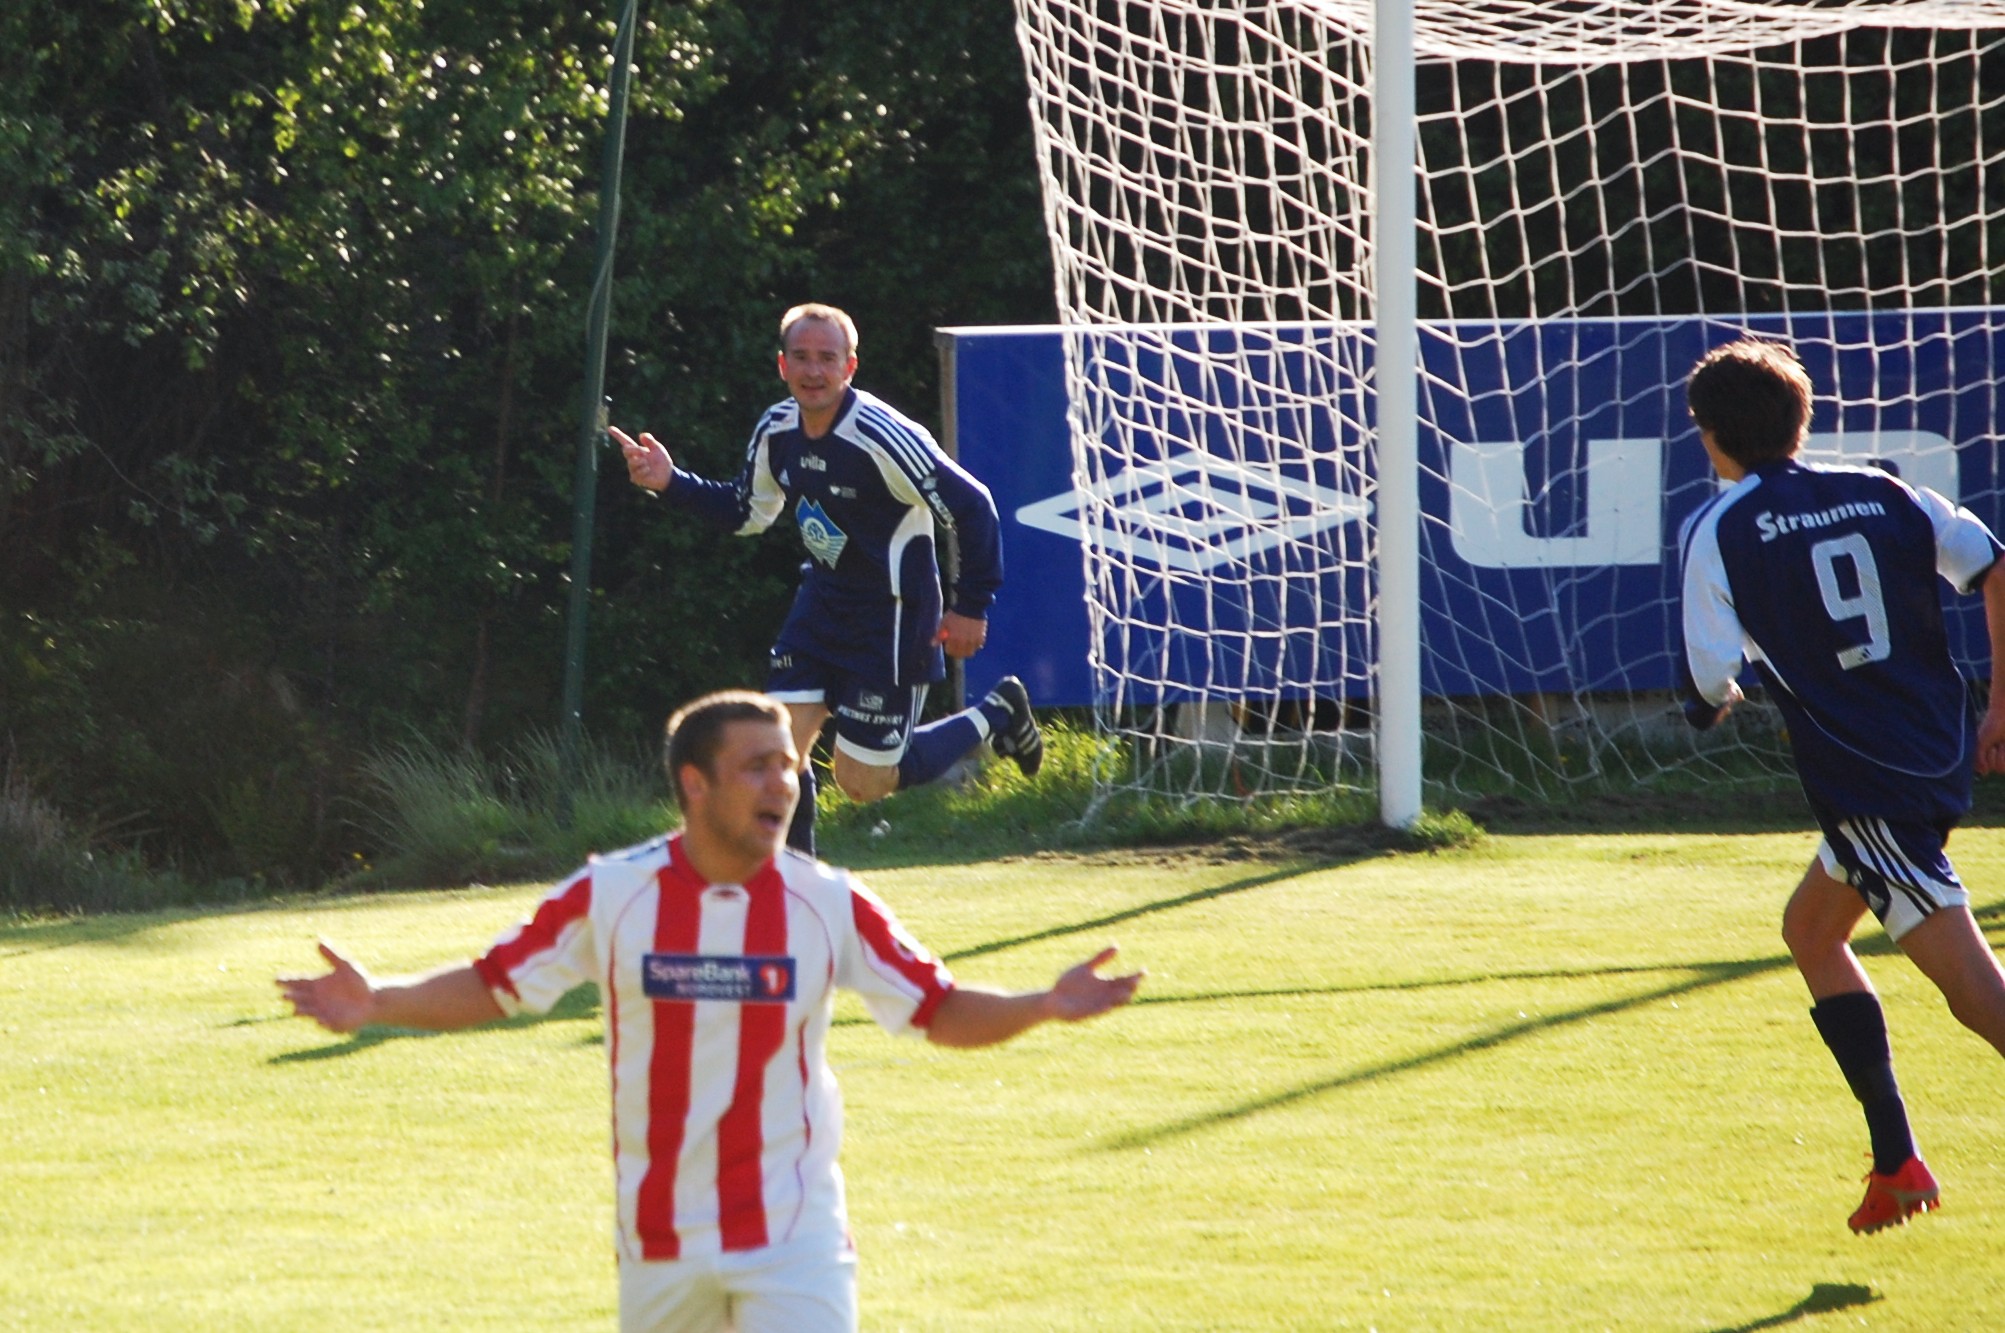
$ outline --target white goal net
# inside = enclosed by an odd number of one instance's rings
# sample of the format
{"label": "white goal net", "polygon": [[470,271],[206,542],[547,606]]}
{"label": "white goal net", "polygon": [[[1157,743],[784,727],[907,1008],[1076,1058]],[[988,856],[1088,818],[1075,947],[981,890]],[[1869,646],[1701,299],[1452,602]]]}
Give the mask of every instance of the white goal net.
{"label": "white goal net", "polygon": [[[1713,486],[1683,407],[1682,377],[1703,350],[1747,330],[1790,339],[1818,382],[1811,454],[1877,462],[1998,519],[1999,373],[2005,334],[2005,0],[1758,4],[1727,0],[1415,0],[1411,11],[1417,141],[1418,498],[1423,769],[1430,799],[1771,778],[1784,767],[1773,713],[1755,706],[1718,735],[1687,733],[1677,721],[1677,529]],[[1057,273],[1099,726],[1124,741],[1111,783],[1195,798],[1371,785],[1381,694],[1377,552],[1386,515],[1379,506],[1372,163],[1374,13],[1370,0],[1017,0]],[[1952,635],[1969,669],[1986,655],[1980,615],[1953,610]]]}

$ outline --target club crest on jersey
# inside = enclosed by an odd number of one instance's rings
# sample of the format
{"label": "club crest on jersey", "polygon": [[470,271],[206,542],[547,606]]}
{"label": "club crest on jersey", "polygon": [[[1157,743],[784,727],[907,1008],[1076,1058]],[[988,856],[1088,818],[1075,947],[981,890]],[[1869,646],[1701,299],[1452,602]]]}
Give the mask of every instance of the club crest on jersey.
{"label": "club crest on jersey", "polygon": [[644,993],[651,999],[673,1001],[718,1001],[744,1003],[787,1003],[795,998],[796,960],[790,956],[758,956],[651,954],[642,956],[642,980]]}
{"label": "club crest on jersey", "polygon": [[837,527],[818,503],[803,497],[796,506],[795,517],[804,545],[814,558],[831,569],[835,567],[848,541],[848,535]]}

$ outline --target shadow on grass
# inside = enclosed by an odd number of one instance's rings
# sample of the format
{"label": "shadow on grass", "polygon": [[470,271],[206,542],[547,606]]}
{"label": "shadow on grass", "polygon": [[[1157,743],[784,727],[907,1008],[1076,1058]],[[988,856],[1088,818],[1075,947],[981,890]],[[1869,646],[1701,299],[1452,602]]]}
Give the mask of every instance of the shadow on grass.
{"label": "shadow on grass", "polygon": [[[1403,1058],[1383,1062],[1160,1125],[1137,1129],[1102,1142],[1093,1151],[1120,1151],[1145,1148],[1299,1103],[1328,1093],[1427,1068],[1482,1051],[1491,1050],[1540,1033],[1623,1012],[1791,966],[1790,958],[1784,956],[1729,962],[1676,965],[1663,969],[1614,968],[1616,974],[1638,971],[1684,970],[1697,975],[1635,995],[1579,1007],[1568,1011],[1503,1025],[1483,1034]],[[1476,976],[1461,984],[1478,984],[1492,978]],[[1601,975],[1590,970],[1576,975]]]}
{"label": "shadow on grass", "polygon": [[1097,930],[1131,920],[1286,881],[1346,863],[1341,861],[1293,865],[1077,922],[1060,925],[1020,935],[1007,937],[944,954],[943,959],[951,962],[993,954],[1015,947]]}
{"label": "shadow on grass", "polygon": [[315,891],[188,905],[177,905],[131,911],[56,914],[17,919],[0,912],[0,965],[16,957],[92,945],[126,946],[142,943],[150,933],[191,922],[214,921],[279,912],[335,913],[357,911],[428,894],[449,895],[515,891],[546,884],[551,881],[525,881],[519,884],[439,886],[408,890],[361,889],[336,883]]}
{"label": "shadow on grass", "polygon": [[1817,1283],[1805,1298],[1783,1312],[1754,1321],[1717,1329],[1713,1333],[1755,1333],[1759,1330],[1778,1328],[1817,1315],[1841,1311],[1875,1303],[1883,1299],[1868,1286],[1854,1283]]}
{"label": "shadow on grass", "polygon": [[[1669,972],[1692,974],[1681,980],[1637,994],[1502,1026],[1484,1034],[1400,1059],[1384,1062],[1161,1125],[1134,1130],[1101,1143],[1094,1151],[1119,1151],[1150,1146],[1234,1122],[1346,1088],[1422,1069],[1552,1030],[1794,966],[1785,954],[1764,958],[1722,962],[1577,969],[1558,969],[1324,988],[1288,988],[1138,997],[1137,1005],[1205,1002],[1307,995],[1413,990],[1501,981],[1562,980]],[[1868,957],[1890,957],[1899,951],[1884,934],[1875,934],[1855,944],[1855,952]],[[2005,900],[1979,908],[1974,914],[1982,925],[1994,928],[2005,922]]]}
{"label": "shadow on grass", "polygon": [[[1489,794],[1460,800],[1445,796],[1492,834],[1634,833],[1735,834],[1802,832],[1814,838],[1818,828],[1795,779],[1778,776],[1772,784],[1728,787],[1710,791],[1574,791],[1562,799]],[[1975,782],[1972,808],[1957,822],[1961,831],[2005,829],[2005,780],[1987,776]]]}
{"label": "shadow on grass", "polygon": [[1436,978],[1321,986],[1282,987],[1157,995],[1139,994],[1131,1003],[1136,1006],[1225,1002],[1234,1000],[1407,992],[1519,982],[1586,980],[1620,976],[1702,972],[1723,968],[1748,968],[1751,973],[1769,969],[1778,959],[1744,963],[1670,963],[1605,967],[1538,969]]}

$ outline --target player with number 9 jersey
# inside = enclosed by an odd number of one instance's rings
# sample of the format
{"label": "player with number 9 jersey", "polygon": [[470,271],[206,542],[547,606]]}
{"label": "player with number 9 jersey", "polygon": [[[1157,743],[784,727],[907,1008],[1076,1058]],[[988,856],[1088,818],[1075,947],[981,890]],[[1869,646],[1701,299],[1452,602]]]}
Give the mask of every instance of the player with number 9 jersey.
{"label": "player with number 9 jersey", "polygon": [[[1974,773],[2005,771],[2005,572],[1999,543],[1983,522],[1945,497],[1877,469],[1808,465],[1798,460],[1813,414],[1814,386],[1803,362],[1783,344],[1747,338],[1708,351],[1687,378],[1687,402],[1704,451],[1726,488],[1689,521],[1682,535],[1687,719],[1702,729],[1719,724],[1742,696],[1736,678],[1750,659],[1784,718],[1799,778],[1824,838],[1783,911],[1782,937],[1812,997],[1811,1019],[1865,1115],[1873,1160],[1864,1198],[1847,1222],[1854,1233],[1878,1232],[1938,1206],[1940,1187],[1918,1151],[1893,1063],[1884,1009],[1849,940],[1867,910],[1945,996],[1954,1015],[2005,1055],[2005,974],[1977,924],[1945,843],[1971,803]],[[1941,603],[1943,579],[1959,592],[1982,592],[1992,660],[1990,698],[1981,721],[1951,653]]]}
{"label": "player with number 9 jersey", "polygon": [[1958,817],[1970,807],[1975,723],[1968,689],[1950,654],[1936,575],[1962,592],[1972,591],[1999,556],[2001,546],[1981,520],[1934,491],[1914,488],[1878,469],[1808,465],[1791,458],[1757,466],[1698,512],[1685,531],[1683,605],[1690,690],[1711,707],[1726,704],[1744,658],[1751,660],[1783,716],[1803,787],[1812,800],[1849,815],[1928,821]]}

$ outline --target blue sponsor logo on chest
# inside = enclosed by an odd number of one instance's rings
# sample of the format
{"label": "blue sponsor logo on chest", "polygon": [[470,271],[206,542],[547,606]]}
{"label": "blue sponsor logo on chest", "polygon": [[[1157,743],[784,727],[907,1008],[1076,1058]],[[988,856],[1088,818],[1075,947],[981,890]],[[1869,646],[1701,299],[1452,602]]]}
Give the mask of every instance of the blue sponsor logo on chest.
{"label": "blue sponsor logo on chest", "polygon": [[707,1000],[746,1003],[787,1003],[795,998],[796,960],[790,956],[741,956],[650,953],[642,958],[643,991],[650,999],[685,1002]]}
{"label": "blue sponsor logo on chest", "polygon": [[795,518],[804,544],[813,557],[831,569],[835,567],[849,538],[831,519],[821,505],[804,496],[796,505]]}

